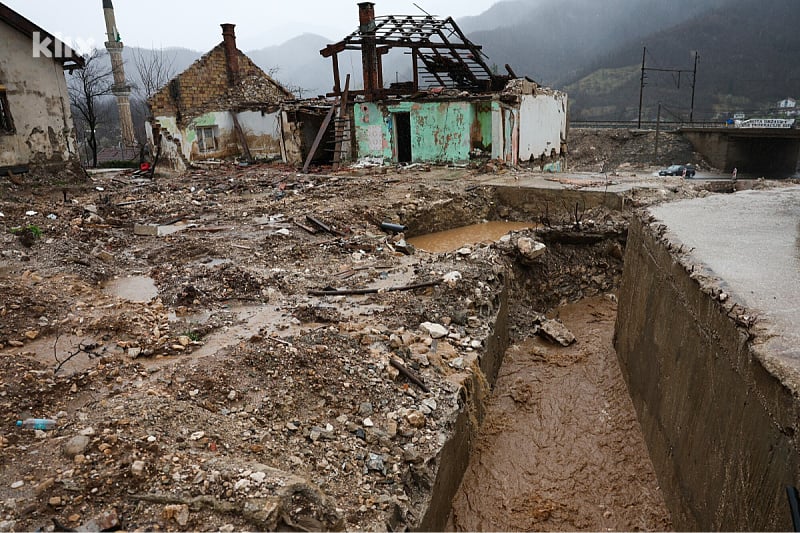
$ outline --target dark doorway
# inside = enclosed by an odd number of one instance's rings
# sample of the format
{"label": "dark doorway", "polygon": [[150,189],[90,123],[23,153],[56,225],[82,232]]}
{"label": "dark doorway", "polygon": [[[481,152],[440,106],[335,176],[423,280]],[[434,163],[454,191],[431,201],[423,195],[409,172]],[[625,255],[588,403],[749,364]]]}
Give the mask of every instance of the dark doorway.
{"label": "dark doorway", "polygon": [[394,113],[394,120],[396,136],[397,156],[397,163],[409,163],[412,161],[411,136],[410,113],[406,112]]}
{"label": "dark doorway", "polygon": [[[303,144],[302,147],[302,157],[305,162],[309,152],[324,121],[324,112],[309,112],[298,110],[294,118],[295,122],[302,125]],[[335,141],[334,123],[331,121],[328,126],[312,161],[313,164],[330,164],[333,160],[333,148]],[[290,121],[293,118],[289,116]]]}

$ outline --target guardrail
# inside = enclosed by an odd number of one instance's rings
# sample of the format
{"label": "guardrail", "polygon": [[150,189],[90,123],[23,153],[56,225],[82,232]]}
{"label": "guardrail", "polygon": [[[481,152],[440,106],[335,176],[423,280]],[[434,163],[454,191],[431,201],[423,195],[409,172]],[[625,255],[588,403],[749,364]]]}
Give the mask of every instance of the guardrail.
{"label": "guardrail", "polygon": [[[638,121],[571,121],[568,127],[576,129],[631,129],[654,130],[658,128],[662,131],[672,131],[684,128],[718,128],[735,129],[735,125],[719,121],[697,121],[693,122],[663,121],[659,123],[655,121],[642,121],[640,128]],[[772,128],[775,129],[800,129],[800,122],[796,122],[793,128]]]}

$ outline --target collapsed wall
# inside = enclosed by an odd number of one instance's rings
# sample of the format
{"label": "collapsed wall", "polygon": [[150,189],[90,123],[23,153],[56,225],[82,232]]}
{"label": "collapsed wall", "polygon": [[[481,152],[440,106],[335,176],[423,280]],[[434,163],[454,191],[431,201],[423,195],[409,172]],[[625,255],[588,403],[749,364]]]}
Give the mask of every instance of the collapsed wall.
{"label": "collapsed wall", "polygon": [[[800,470],[800,444],[797,431],[800,423],[796,389],[787,377],[791,372],[775,370],[779,365],[767,353],[775,346],[761,343],[767,336],[753,327],[752,315],[733,302],[729,285],[708,285],[700,265],[686,261],[688,254],[664,225],[638,220],[630,224],[614,344],[676,530],[786,530],[792,527],[785,488],[796,484]],[[734,262],[748,262],[744,249],[750,244],[742,241],[739,248],[728,251]],[[714,239],[716,227],[702,228]]]}

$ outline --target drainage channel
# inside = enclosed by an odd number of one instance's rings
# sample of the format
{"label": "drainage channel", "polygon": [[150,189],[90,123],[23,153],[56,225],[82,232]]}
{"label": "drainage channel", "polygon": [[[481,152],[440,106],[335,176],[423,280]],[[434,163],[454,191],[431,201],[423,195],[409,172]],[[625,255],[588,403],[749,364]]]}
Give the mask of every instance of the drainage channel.
{"label": "drainage channel", "polygon": [[486,531],[666,530],[670,528],[670,520],[612,345],[616,305],[610,294],[586,299],[559,308],[552,313],[579,339],[569,347],[557,346],[538,337],[522,339],[507,350],[461,486],[455,497],[448,525],[449,531]]}
{"label": "drainage channel", "polygon": [[[597,254],[619,255],[614,243],[591,240],[587,243],[570,243],[566,251],[557,243],[548,264],[539,269],[514,264],[509,321],[516,330],[513,343],[506,351],[477,435],[474,439],[462,482],[453,499],[446,529],[450,531],[575,530],[667,530],[673,527],[612,344],[616,314],[615,290],[619,274],[609,273],[610,281],[597,283],[597,291],[588,290],[573,278],[574,287],[566,287],[573,273],[587,273],[589,263],[603,265]],[[487,239],[503,242],[511,240],[501,234],[534,226],[520,222],[506,227],[497,222],[494,235],[482,235],[482,223],[409,239],[415,246],[431,251],[452,251]],[[553,302],[545,318],[558,319],[578,338],[574,344],[563,348],[530,334],[530,308],[541,308],[547,302]],[[573,296],[565,306],[558,294]],[[554,288],[542,290],[548,279]]]}

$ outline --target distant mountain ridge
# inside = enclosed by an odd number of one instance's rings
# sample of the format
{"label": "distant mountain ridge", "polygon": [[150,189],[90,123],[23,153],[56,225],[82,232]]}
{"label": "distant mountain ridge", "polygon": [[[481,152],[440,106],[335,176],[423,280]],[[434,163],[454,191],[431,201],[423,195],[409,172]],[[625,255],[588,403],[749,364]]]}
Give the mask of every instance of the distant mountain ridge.
{"label": "distant mountain ridge", "polygon": [[[716,119],[734,110],[760,110],[785,97],[800,97],[800,7],[797,0],[510,0],[496,3],[483,14],[456,20],[471,40],[482,46],[490,65],[510,64],[516,73],[568,93],[572,120],[631,120],[637,117],[643,47],[647,46],[646,67],[682,70],[681,74],[647,71],[643,110],[644,119],[654,119],[660,101],[665,115],[686,119],[692,111],[696,120]],[[307,32],[279,45],[245,52],[262,68],[302,98],[330,92],[333,85],[331,60],[320,57],[319,49],[344,37],[328,38]],[[410,78],[410,60],[397,52],[384,58],[384,77],[387,83]],[[346,72],[352,72],[351,88],[360,87],[361,57],[356,51],[339,55],[343,84]],[[164,49],[166,54],[175,54],[176,75],[204,53],[180,49]],[[691,74],[696,50],[699,54],[694,109],[691,109]]]}

